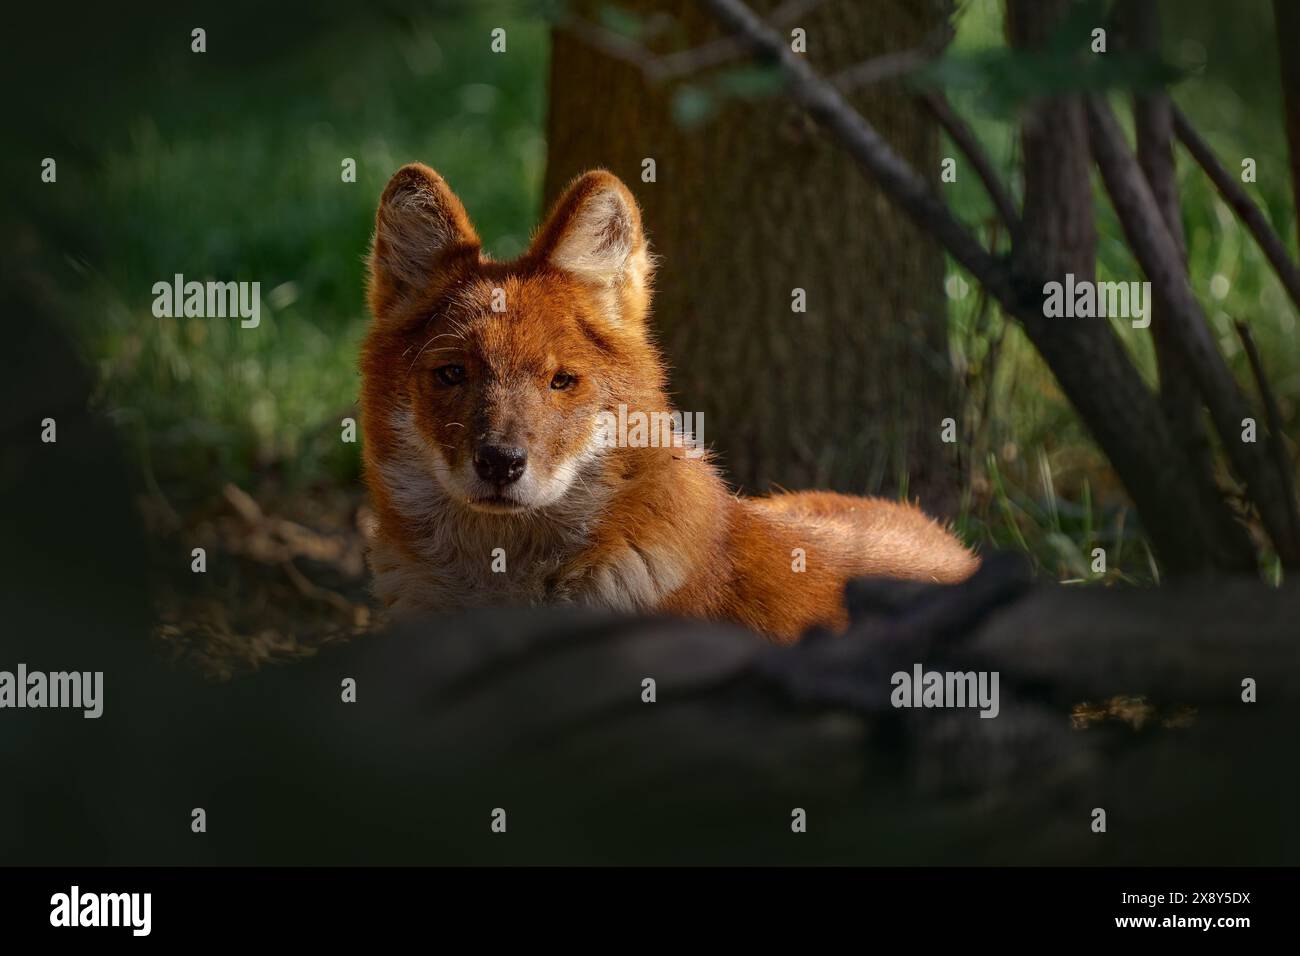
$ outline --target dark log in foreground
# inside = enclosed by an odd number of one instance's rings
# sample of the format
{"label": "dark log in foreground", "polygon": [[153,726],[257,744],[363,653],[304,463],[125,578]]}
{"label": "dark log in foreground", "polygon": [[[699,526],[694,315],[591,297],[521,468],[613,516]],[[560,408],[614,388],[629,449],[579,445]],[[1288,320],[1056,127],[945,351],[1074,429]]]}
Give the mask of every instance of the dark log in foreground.
{"label": "dark log in foreground", "polygon": [[[104,717],[94,722],[46,712],[8,712],[0,727],[11,773],[0,795],[0,856],[11,862],[320,863],[550,862],[555,863],[1297,863],[1295,744],[1300,691],[1294,644],[1300,589],[1272,590],[1252,582],[1160,591],[1031,587],[1017,561],[993,560],[968,584],[947,588],[860,581],[849,590],[856,623],[846,638],[817,637],[783,650],[737,630],[700,623],[591,617],[571,611],[496,612],[424,623],[324,652],[315,660],[214,687],[155,667],[109,671]],[[924,671],[997,671],[998,717],[983,720],[974,709],[895,709],[891,675]],[[1137,693],[1149,698],[1152,717],[1140,730],[1115,719],[1074,730],[1073,705]],[[208,833],[190,833],[191,808],[206,809]],[[1258,681],[1259,703],[1242,703],[1244,678]],[[339,700],[344,678],[357,680],[357,703]],[[808,833],[790,832],[794,809],[807,811]],[[490,832],[493,809],[506,810],[507,833]],[[1107,833],[1091,832],[1094,807],[1107,811]],[[657,702],[642,701],[644,679],[656,681]],[[14,766],[14,729],[25,735]]]}

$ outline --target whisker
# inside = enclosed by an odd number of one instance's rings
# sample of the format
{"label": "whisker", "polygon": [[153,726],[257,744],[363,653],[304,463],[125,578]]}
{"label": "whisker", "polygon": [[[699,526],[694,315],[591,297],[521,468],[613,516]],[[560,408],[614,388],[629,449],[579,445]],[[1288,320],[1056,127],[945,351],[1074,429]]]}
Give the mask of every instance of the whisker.
{"label": "whisker", "polygon": [[[455,335],[451,333],[442,333],[432,337],[421,347],[408,368],[408,375],[414,366],[426,349],[436,341],[441,338],[447,337],[459,340],[463,340],[463,336]],[[435,353],[439,351],[453,351],[453,347],[443,347],[435,350]]]}

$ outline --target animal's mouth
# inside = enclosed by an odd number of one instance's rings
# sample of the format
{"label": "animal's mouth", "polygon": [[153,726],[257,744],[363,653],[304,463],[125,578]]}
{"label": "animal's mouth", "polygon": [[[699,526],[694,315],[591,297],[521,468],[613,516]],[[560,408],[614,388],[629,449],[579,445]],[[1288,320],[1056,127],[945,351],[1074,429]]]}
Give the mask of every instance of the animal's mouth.
{"label": "animal's mouth", "polygon": [[469,499],[468,504],[472,509],[484,512],[498,514],[506,514],[515,513],[527,510],[527,506],[515,499],[502,494],[498,493]]}

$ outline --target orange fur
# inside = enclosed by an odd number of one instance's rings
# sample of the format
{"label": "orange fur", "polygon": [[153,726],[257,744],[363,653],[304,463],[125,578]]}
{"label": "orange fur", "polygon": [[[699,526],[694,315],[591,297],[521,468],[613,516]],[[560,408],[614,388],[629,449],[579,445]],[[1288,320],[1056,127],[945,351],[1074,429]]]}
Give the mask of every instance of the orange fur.
{"label": "orange fur", "polygon": [[[521,258],[505,264],[488,260],[459,200],[433,170],[414,164],[397,171],[380,200],[370,264],[369,301],[374,318],[361,354],[365,475],[379,523],[370,556],[377,594],[397,610],[443,610],[497,603],[575,603],[735,621],[780,640],[793,640],[811,626],[844,627],[843,587],[848,579],[865,574],[951,583],[969,576],[978,560],[949,533],[910,504],[817,491],[748,499],[732,495],[711,463],[681,447],[606,447],[596,440],[596,417],[623,404],[631,411],[666,412],[665,369],[647,330],[652,264],[634,197],[614,175],[598,170],[574,180]],[[794,571],[795,549],[804,549],[806,570]]]}

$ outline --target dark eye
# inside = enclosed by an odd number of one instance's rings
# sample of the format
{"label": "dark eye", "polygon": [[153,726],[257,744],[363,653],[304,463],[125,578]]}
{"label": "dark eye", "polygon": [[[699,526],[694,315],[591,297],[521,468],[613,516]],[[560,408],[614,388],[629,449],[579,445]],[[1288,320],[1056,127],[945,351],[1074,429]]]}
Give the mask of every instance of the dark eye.
{"label": "dark eye", "polygon": [[440,381],[445,384],[450,386],[459,384],[463,382],[466,374],[463,366],[457,365],[446,365],[436,369],[436,374]]}
{"label": "dark eye", "polygon": [[576,381],[576,377],[569,373],[565,372],[557,372],[553,377],[550,384],[551,388],[557,390],[563,390],[572,386]]}

